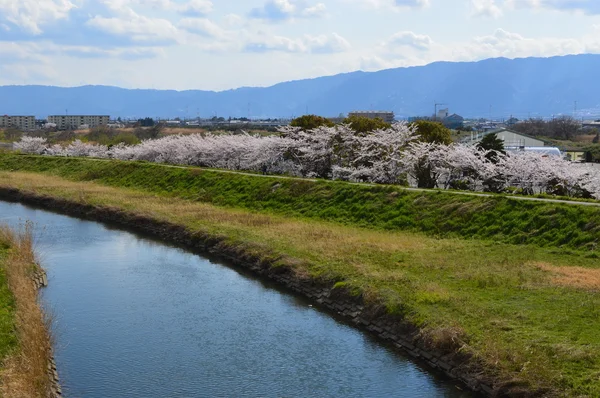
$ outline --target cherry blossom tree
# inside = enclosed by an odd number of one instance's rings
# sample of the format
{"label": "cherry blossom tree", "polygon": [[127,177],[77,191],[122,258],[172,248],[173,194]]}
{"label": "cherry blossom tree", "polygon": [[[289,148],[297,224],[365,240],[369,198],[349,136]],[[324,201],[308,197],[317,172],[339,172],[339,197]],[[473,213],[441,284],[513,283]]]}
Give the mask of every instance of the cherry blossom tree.
{"label": "cherry blossom tree", "polygon": [[13,148],[24,153],[31,154],[35,154],[39,155],[44,153],[47,147],[47,139],[39,137],[35,137],[23,136],[20,141],[13,144]]}
{"label": "cherry blossom tree", "polygon": [[400,183],[432,188],[461,189],[474,191],[515,192],[526,194],[544,193],[563,196],[600,198],[600,169],[567,161],[560,158],[524,151],[501,153],[470,145],[422,142],[414,126],[398,122],[391,127],[358,134],[349,125],[321,126],[308,131],[292,126],[281,128],[279,136],[263,136],[247,134],[217,134],[169,136],[130,146],[121,144],[109,147],[77,140],[65,146],[48,144],[44,138],[24,137],[13,146],[21,152],[40,155],[106,158],[125,160],[143,160],[152,162],[270,173],[376,183],[396,184]]}

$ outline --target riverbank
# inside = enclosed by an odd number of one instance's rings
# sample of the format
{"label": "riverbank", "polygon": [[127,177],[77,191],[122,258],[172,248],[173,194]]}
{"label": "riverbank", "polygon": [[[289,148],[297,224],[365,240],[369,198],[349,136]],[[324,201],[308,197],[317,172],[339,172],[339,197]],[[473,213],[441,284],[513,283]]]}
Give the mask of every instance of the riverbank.
{"label": "riverbank", "polygon": [[0,355],[2,362],[0,373],[0,391],[2,397],[41,397],[57,396],[57,386],[51,364],[52,353],[47,319],[38,304],[37,291],[46,281],[45,274],[36,263],[30,227],[28,225],[20,234],[5,227],[0,227]]}
{"label": "riverbank", "polygon": [[438,191],[423,192],[406,190],[401,187],[381,185],[360,185],[322,180],[314,181],[236,174],[190,167],[181,167],[141,162],[112,161],[80,158],[0,154],[0,170],[31,172],[55,176],[74,181],[92,181],[105,185],[140,190],[155,195],[173,197],[225,207],[296,218],[326,221],[384,231],[400,231],[423,232],[431,236],[485,240],[513,244],[532,244],[538,246],[568,250],[595,251],[600,240],[600,212],[593,206],[572,206],[549,202],[534,202],[502,196],[489,197],[462,195]]}
{"label": "riverbank", "polygon": [[[176,189],[155,190],[148,176],[144,190],[111,187],[99,176],[96,182],[73,182],[56,176],[17,172],[1,172],[0,179],[2,198],[23,201],[78,216],[113,222],[157,235],[164,239],[225,256],[308,296],[386,339],[477,389],[502,391],[511,395],[538,393],[571,396],[595,396],[600,394],[600,338],[596,332],[599,326],[598,263],[596,253],[588,246],[579,249],[518,245],[475,239],[436,238],[412,231],[392,231],[372,225],[359,227],[348,221],[330,222],[278,214],[270,208],[261,212],[178,198]],[[120,180],[135,180],[123,167],[139,175],[138,165],[120,165]],[[554,205],[553,214],[581,215],[578,209]],[[593,237],[594,231],[575,219],[572,224]],[[242,197],[252,188],[240,183],[236,187]],[[196,185],[197,196],[214,189],[209,186],[204,190]],[[489,202],[480,211],[495,211]],[[368,188],[358,188],[361,195],[369,194]],[[367,205],[377,206],[375,194]],[[351,195],[351,186],[338,185]],[[175,187],[180,181],[172,178],[169,183]],[[259,197],[255,207],[265,205]],[[279,181],[271,180],[270,189]]]}

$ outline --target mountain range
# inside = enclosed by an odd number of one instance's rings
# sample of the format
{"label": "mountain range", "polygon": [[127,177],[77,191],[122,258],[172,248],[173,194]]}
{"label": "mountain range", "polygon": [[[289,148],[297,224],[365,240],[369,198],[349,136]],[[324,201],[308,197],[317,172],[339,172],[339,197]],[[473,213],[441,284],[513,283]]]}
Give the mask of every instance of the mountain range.
{"label": "mountain range", "polygon": [[85,86],[68,88],[48,86],[0,86],[0,114],[31,115],[42,118],[52,114],[107,114],[115,118],[159,117],[163,118],[229,116],[236,117],[287,118],[309,113],[335,117],[356,110],[391,110],[400,118],[433,114],[435,103],[465,117],[478,117],[507,118],[511,116],[522,118],[565,114],[585,118],[594,118],[600,116],[600,55],[585,54],[546,58],[529,58],[515,59],[497,58],[474,62],[438,62],[423,66],[389,69],[376,72],[354,72],[310,79],[286,82],[267,87],[246,87],[218,92],[197,90],[176,91],[172,90],[126,89],[108,86]]}

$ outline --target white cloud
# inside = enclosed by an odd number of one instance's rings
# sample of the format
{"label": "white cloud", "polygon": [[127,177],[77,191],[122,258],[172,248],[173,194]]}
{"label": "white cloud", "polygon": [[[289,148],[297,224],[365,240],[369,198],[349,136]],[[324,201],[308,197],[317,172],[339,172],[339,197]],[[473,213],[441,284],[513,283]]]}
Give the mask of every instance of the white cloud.
{"label": "white cloud", "polygon": [[175,9],[178,12],[186,15],[197,16],[203,16],[213,11],[213,5],[212,1],[204,0],[191,0],[186,3],[176,6]]}
{"label": "white cloud", "polygon": [[502,17],[503,13],[502,9],[497,5],[495,0],[471,0],[472,11],[471,15],[477,17],[481,16],[486,17],[490,17],[495,18]]}
{"label": "white cloud", "polygon": [[475,37],[474,40],[477,43],[496,45],[503,43],[510,42],[521,42],[525,40],[525,38],[519,34],[509,32],[501,28],[497,28],[493,35],[483,36],[479,37]]}
{"label": "white cloud", "polygon": [[590,34],[577,38],[546,37],[538,38],[530,38],[517,33],[507,31],[503,29],[497,29],[493,34],[475,37],[468,43],[456,43],[446,48],[434,49],[442,59],[457,61],[473,61],[496,57],[516,58],[529,57],[546,57],[572,54],[595,53],[600,53],[600,37],[595,34]]}
{"label": "white cloud", "polygon": [[53,68],[46,65],[34,63],[29,63],[17,68],[9,64],[4,65],[0,63],[0,85],[9,84],[37,84],[56,85],[60,78],[59,73]]}
{"label": "white cloud", "polygon": [[247,52],[278,52],[301,53],[327,54],[343,52],[348,50],[351,46],[347,40],[335,32],[330,35],[321,35],[317,36],[305,35],[301,38],[297,39],[274,35],[273,36],[264,34],[259,37],[251,39],[244,45],[243,50]]}
{"label": "white cloud", "polygon": [[361,4],[369,8],[379,9],[386,8],[398,10],[419,9],[425,8],[430,6],[430,0],[344,0],[347,2],[352,3],[356,3]]}
{"label": "white cloud", "polygon": [[213,22],[205,18],[184,18],[179,23],[179,27],[190,32],[198,34],[207,37],[223,39],[227,36],[227,32],[223,29]]}
{"label": "white cloud", "polygon": [[225,24],[229,27],[240,27],[243,23],[244,19],[239,15],[235,14],[227,14],[224,18],[224,20]]}
{"label": "white cloud", "polygon": [[303,18],[315,18],[322,17],[326,12],[326,8],[325,4],[321,3],[316,4],[316,5],[302,9],[300,11],[299,16]]}
{"label": "white cloud", "polygon": [[532,38],[502,29],[496,29],[492,34],[477,36],[466,42],[436,43],[427,36],[416,34],[412,32],[399,32],[380,45],[375,47],[372,52],[360,55],[356,61],[361,70],[379,70],[385,68],[422,65],[437,61],[476,61],[489,58],[502,57],[511,58],[560,56],[561,55],[591,53],[600,53],[600,37],[593,26],[590,33],[578,38],[545,37],[539,38]]}
{"label": "white cloud", "polygon": [[359,57],[359,69],[363,71],[373,71],[385,69],[390,68],[397,66],[394,63],[375,55],[365,56]]}
{"label": "white cloud", "polygon": [[281,36],[271,36],[271,37],[260,39],[256,39],[249,42],[244,45],[244,50],[248,52],[306,52],[306,48],[303,44],[301,40],[296,40]]}
{"label": "white cloud", "polygon": [[577,11],[593,15],[600,14],[600,1],[596,0],[505,0],[506,6],[513,8],[526,8],[543,9],[541,8],[567,11]]}
{"label": "white cloud", "polygon": [[421,8],[426,7],[430,5],[430,0],[394,0],[395,5],[399,7],[417,8]]}
{"label": "white cloud", "polygon": [[117,12],[124,9],[129,8],[148,7],[160,10],[171,11],[191,16],[203,16],[213,11],[214,5],[212,1],[208,0],[189,0],[182,2],[171,0],[100,0],[111,9]]}
{"label": "white cloud", "polygon": [[252,18],[260,19],[272,22],[279,22],[299,18],[316,18],[323,17],[326,12],[326,6],[322,3],[318,3],[314,5],[309,5],[303,0],[267,0],[262,7],[254,8],[249,12],[249,16]]}
{"label": "white cloud", "polygon": [[97,16],[87,21],[86,25],[112,35],[121,36],[133,42],[156,44],[172,44],[177,42],[180,35],[178,30],[169,20],[156,18],[150,18],[137,14],[130,10],[129,16],[123,17],[114,17],[108,18]]}
{"label": "white cloud", "polygon": [[42,63],[46,62],[46,58],[43,54],[41,46],[35,43],[28,42],[24,43],[6,42],[0,41],[0,59],[2,60],[1,64],[28,63]]}
{"label": "white cloud", "polygon": [[429,36],[425,35],[417,34],[413,32],[409,31],[402,31],[404,32],[399,32],[391,36],[383,45],[389,49],[400,46],[408,46],[421,51],[428,51],[433,43],[433,40]]}
{"label": "white cloud", "polygon": [[336,33],[332,33],[331,35],[324,35],[314,36],[306,35],[304,38],[304,42],[309,52],[314,53],[321,53],[326,54],[342,52],[349,50],[351,47],[350,43],[344,38]]}
{"label": "white cloud", "polygon": [[[160,84],[164,87],[186,88],[190,84],[200,84],[212,88],[228,88],[240,85],[269,84],[281,79],[300,78],[326,71],[331,74],[360,68],[366,70],[426,64],[435,61],[471,61],[500,56],[511,58],[593,52],[600,53],[600,26],[593,28],[593,24],[599,25],[600,1],[532,0],[275,0],[230,1],[187,0],[0,0],[0,68],[6,72],[6,64],[15,69],[38,63],[35,74],[47,68],[57,75],[55,84],[75,80],[115,83],[109,70],[133,68],[127,60],[135,60],[148,66],[134,79],[141,84]],[[190,77],[197,75],[198,70],[210,78],[199,83]],[[492,26],[471,17],[498,18]],[[264,64],[277,65],[278,70],[264,68]],[[311,22],[271,24],[265,22],[298,22],[303,20]],[[153,73],[158,64],[161,69],[160,75]],[[263,66],[249,65],[251,59]],[[230,71],[227,75],[221,72],[223,67]],[[505,21],[514,10],[515,17]],[[588,33],[578,33],[586,26]],[[6,76],[0,76],[1,81],[8,81]],[[324,58],[318,54],[333,54]],[[313,20],[324,15],[327,19]],[[195,66],[183,68],[182,64]]]}
{"label": "white cloud", "polygon": [[[85,22],[86,26],[97,30],[109,35],[121,37],[124,45],[128,42],[153,45],[164,44],[173,44],[181,41],[181,32],[173,24],[170,20],[161,18],[154,18],[143,15],[139,13],[131,7],[132,3],[144,1],[142,0],[103,0],[105,5],[113,11],[113,16],[108,17],[97,15]],[[160,7],[171,7],[171,0],[149,0],[144,4]]]}
{"label": "white cloud", "polygon": [[0,0],[0,21],[7,27],[6,23],[14,25],[31,34],[40,35],[43,31],[42,29],[44,24],[55,22],[55,21],[68,18],[69,13],[76,6],[68,0]]}
{"label": "white cloud", "polygon": [[377,45],[370,54],[362,54],[358,59],[359,69],[367,71],[372,71],[387,68],[421,65],[425,64],[427,59],[439,56],[439,49],[443,46],[434,42],[430,36],[409,31],[401,31],[394,34],[386,40]]}
{"label": "white cloud", "polygon": [[62,46],[49,51],[77,58],[117,58],[127,60],[136,60],[161,57],[165,55],[164,51],[159,48],[135,48],[113,49],[103,49],[94,47],[80,46]]}

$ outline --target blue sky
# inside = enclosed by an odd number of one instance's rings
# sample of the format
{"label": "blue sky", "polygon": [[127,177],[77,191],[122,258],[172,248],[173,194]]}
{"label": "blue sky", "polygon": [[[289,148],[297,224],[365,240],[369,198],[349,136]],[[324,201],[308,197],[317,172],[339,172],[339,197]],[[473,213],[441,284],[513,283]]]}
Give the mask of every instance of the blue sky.
{"label": "blue sky", "polygon": [[66,86],[93,84],[115,85],[128,88],[193,89],[221,90],[243,86],[265,86],[285,81],[359,70],[372,71],[394,67],[421,65],[436,61],[471,61],[502,56],[509,58],[587,53],[600,53],[600,0],[211,0],[0,0],[0,84],[40,84]]}

